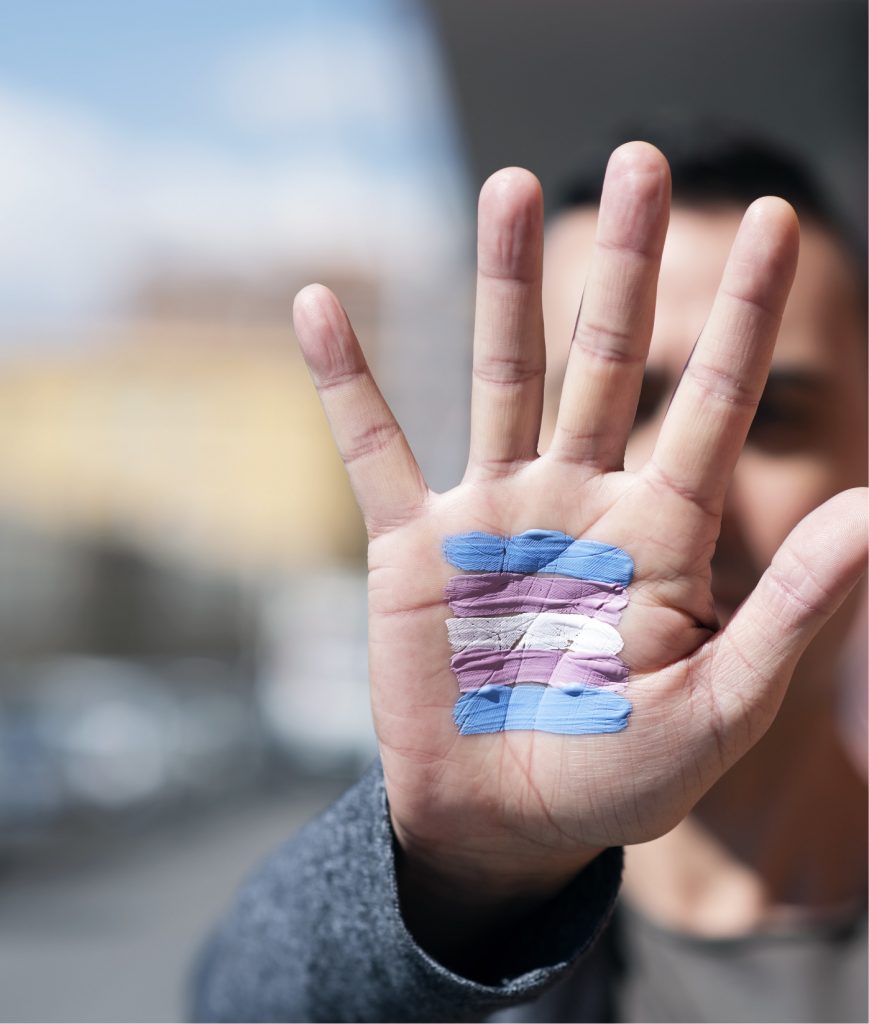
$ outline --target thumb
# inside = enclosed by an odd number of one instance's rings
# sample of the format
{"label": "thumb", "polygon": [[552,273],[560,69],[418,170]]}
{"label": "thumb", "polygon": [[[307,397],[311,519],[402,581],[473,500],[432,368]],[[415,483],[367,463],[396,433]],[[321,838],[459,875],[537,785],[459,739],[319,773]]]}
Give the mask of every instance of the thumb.
{"label": "thumb", "polygon": [[777,711],[797,661],[820,629],[841,605],[864,571],[867,557],[867,488],[856,488],[838,494],[810,513],[792,530],[753,591],[728,624],[706,647],[714,672],[717,704],[743,718],[747,708],[760,712],[761,706],[768,712],[762,728],[768,727]]}

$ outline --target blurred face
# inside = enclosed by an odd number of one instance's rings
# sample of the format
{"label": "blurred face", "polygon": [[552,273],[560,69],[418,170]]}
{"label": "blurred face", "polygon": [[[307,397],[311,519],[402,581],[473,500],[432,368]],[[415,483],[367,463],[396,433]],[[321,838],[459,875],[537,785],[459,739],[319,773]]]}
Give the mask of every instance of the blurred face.
{"label": "blurred face", "polygon": [[[721,621],[725,622],[753,587],[789,531],[803,516],[837,491],[866,482],[866,384],[865,325],[853,272],[836,240],[820,227],[803,223],[799,268],[782,324],[766,390],[731,483],[713,568],[713,592]],[[732,206],[710,209],[677,207],[673,210],[661,270],[655,326],[634,431],[627,451],[626,469],[638,469],[649,456],[673,391],[708,314],[742,211]],[[548,444],[595,228],[596,210],[583,208],[561,215],[551,227],[547,239],[544,299],[549,367],[543,444]],[[820,643],[828,648],[840,640],[836,628],[826,630]]]}

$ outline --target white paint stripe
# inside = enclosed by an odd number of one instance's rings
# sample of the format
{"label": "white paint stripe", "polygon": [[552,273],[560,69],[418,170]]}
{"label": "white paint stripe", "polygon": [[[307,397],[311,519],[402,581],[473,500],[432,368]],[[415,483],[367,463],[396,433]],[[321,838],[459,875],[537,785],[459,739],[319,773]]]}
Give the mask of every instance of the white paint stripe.
{"label": "white paint stripe", "polygon": [[537,613],[530,612],[508,616],[452,618],[447,620],[449,639],[454,652],[458,653],[469,648],[480,647],[496,650],[530,649],[545,650],[569,650],[592,654],[608,655],[617,654],[623,647],[622,637],[613,626],[585,615],[547,612]]}

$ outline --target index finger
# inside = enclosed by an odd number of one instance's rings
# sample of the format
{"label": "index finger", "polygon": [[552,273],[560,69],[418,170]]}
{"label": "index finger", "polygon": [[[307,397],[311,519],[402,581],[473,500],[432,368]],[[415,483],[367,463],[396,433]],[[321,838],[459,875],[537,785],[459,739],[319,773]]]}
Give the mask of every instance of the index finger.
{"label": "index finger", "polygon": [[591,264],[570,349],[556,426],[547,456],[606,470],[623,468],[625,449],[637,406],[654,319],[656,288],[669,215],[670,175],[666,158],[654,147],[641,141],[621,145],[611,156],[605,176]]}
{"label": "index finger", "polygon": [[543,201],[539,181],[529,172],[519,168],[507,168],[493,174],[481,189],[479,206],[477,291],[474,339],[469,470],[496,476],[510,472],[520,463],[536,459],[541,417],[545,363],[541,292],[543,229]]}

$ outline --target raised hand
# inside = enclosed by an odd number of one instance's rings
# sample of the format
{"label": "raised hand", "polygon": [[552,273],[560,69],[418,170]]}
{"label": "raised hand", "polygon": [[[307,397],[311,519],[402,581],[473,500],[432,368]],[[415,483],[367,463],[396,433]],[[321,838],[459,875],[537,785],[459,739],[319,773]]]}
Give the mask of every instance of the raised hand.
{"label": "raised hand", "polygon": [[[555,432],[546,453],[538,455],[545,362],[541,301],[542,201],[536,178],[518,169],[499,172],[486,183],[480,196],[477,300],[470,456],[464,480],[447,494],[431,493],[370,373],[346,316],[330,291],[313,285],[296,297],[296,332],[345,462],[370,535],[370,665],[373,707],[395,832],[413,869],[457,888],[480,906],[552,893],[605,846],[647,841],[669,830],[771,724],[799,655],[860,575],[866,548],[862,493],[846,491],[816,510],[793,531],[753,593],[725,628],[718,630],[710,589],[710,562],[718,535],[725,492],[760,396],[797,259],[798,227],[792,208],[774,197],[757,200],[745,214],[708,319],[673,399],[650,460],[634,474],[622,468],[653,324],[656,282],[669,214],[669,171],[661,153],[646,144],[630,143],[611,157],[604,186],[594,255],[572,344]],[[635,567],[620,623],[631,713],[624,731],[599,735],[565,735],[535,730],[461,736],[452,714],[460,689],[450,663],[445,585],[459,571],[443,558],[444,538],[476,531],[509,537],[535,528],[614,545],[630,554]]]}

